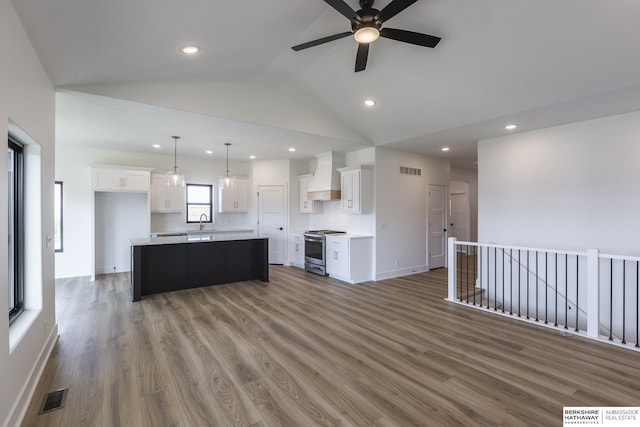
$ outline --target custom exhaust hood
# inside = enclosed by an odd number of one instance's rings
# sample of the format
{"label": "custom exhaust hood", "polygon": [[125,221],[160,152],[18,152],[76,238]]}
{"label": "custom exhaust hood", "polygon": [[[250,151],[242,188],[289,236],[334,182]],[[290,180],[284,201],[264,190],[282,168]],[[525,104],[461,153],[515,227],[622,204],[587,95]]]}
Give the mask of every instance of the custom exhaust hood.
{"label": "custom exhaust hood", "polygon": [[315,155],[317,162],[316,170],[308,188],[308,200],[315,200],[324,201],[333,200],[339,200],[341,197],[341,190],[340,175],[336,168],[344,166],[343,158],[332,151]]}

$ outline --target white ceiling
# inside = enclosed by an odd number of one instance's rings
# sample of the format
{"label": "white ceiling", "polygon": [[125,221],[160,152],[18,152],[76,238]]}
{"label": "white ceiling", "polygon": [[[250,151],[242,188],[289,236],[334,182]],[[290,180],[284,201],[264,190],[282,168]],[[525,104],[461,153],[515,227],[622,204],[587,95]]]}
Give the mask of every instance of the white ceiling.
{"label": "white ceiling", "polygon": [[[424,154],[450,157],[456,167],[474,167],[476,140],[505,134],[504,125],[516,121],[521,131],[640,109],[640,29],[640,3],[636,0],[484,0],[420,0],[384,25],[443,37],[434,50],[382,38],[371,46],[366,71],[354,74],[356,43],[350,37],[298,52],[291,51],[290,46],[350,29],[349,21],[321,0],[271,0],[267,2],[176,0],[89,1],[85,0],[14,0],[14,5],[55,88],[65,88],[57,94],[56,138],[59,144],[81,144],[144,151],[157,141],[170,147],[172,133],[184,136],[184,154],[196,156],[209,146],[222,156],[222,142],[233,142],[232,157],[241,158],[251,153],[261,158],[284,158],[284,149],[295,145],[297,159],[330,149],[345,151],[368,145],[384,145]],[[197,57],[184,57],[178,47],[193,42],[203,49]],[[205,95],[180,99],[180,86]],[[374,109],[363,108],[362,100],[372,96],[378,103]],[[246,92],[259,93],[259,101],[250,104]],[[139,88],[153,84],[154,96]],[[390,1],[380,0],[374,5],[380,10]],[[444,144],[452,148],[448,154],[439,150]],[[346,0],[351,7],[359,9],[356,0]]]}

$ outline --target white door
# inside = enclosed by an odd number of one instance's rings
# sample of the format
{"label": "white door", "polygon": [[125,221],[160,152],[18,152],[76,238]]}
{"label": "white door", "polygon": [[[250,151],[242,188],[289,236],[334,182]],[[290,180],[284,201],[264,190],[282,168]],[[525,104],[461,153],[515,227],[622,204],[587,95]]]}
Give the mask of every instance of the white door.
{"label": "white door", "polygon": [[450,221],[449,236],[461,241],[470,241],[470,218],[469,185],[467,182],[455,181],[450,182]]}
{"label": "white door", "polygon": [[266,186],[258,186],[258,233],[259,237],[267,237],[269,240],[269,251],[268,262],[271,264],[284,264],[284,252],[285,247],[284,236],[285,212],[284,207],[284,188],[280,185],[268,185]]}
{"label": "white door", "polygon": [[429,185],[428,204],[428,248],[429,256],[428,265],[429,269],[441,268],[445,266],[446,256],[446,189],[444,185],[433,185]]}

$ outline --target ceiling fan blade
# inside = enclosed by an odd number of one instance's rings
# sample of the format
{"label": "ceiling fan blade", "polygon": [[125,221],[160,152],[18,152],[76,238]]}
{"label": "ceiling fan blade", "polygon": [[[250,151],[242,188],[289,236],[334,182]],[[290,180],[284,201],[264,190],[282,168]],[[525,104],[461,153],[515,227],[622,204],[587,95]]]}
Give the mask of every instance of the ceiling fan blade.
{"label": "ceiling fan blade", "polygon": [[399,41],[416,45],[433,48],[438,44],[441,39],[440,37],[398,29],[388,28],[384,28],[380,30],[380,36],[383,37]]}
{"label": "ceiling fan blade", "polygon": [[417,1],[418,0],[394,0],[380,11],[380,13],[375,18],[381,22],[384,22],[393,17]]}
{"label": "ceiling fan blade", "polygon": [[342,0],[325,0],[326,4],[327,3],[336,10],[350,20],[356,16],[356,12],[348,5]]}
{"label": "ceiling fan blade", "polygon": [[369,45],[364,43],[359,43],[356,59],[355,68],[355,72],[357,72],[365,70],[368,57]]}
{"label": "ceiling fan blade", "polygon": [[292,47],[293,51],[297,51],[312,47],[332,41],[340,39],[348,36],[354,34],[349,31],[325,37],[298,45]]}

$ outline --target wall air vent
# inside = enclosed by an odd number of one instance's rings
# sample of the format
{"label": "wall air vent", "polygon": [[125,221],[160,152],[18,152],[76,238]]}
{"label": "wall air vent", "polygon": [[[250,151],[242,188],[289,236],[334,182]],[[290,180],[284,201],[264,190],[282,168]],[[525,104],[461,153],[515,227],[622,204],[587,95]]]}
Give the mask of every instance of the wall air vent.
{"label": "wall air vent", "polygon": [[421,169],[416,168],[412,168],[403,166],[400,166],[400,173],[403,174],[408,175],[421,176]]}

